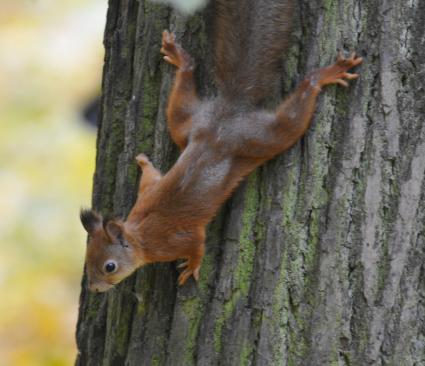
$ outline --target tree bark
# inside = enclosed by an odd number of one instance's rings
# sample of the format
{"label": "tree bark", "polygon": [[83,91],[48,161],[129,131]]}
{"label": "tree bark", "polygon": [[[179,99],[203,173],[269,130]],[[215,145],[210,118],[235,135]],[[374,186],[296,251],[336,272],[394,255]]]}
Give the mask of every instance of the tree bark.
{"label": "tree bark", "polygon": [[[281,92],[268,102],[272,107],[311,70],[333,62],[338,49],[355,50],[365,58],[359,70],[361,77],[348,88],[329,87],[322,93],[311,129],[295,147],[254,172],[233,196],[209,227],[206,252],[198,286],[192,280],[178,288],[176,263],[148,265],[106,294],[90,294],[83,279],[77,334],[78,351],[76,365],[381,365],[425,365],[425,243],[424,239],[425,101],[425,0],[339,0],[299,0],[297,7],[291,45],[284,59]],[[197,62],[196,78],[202,95],[214,93],[212,55],[212,21],[214,14],[211,4],[202,12],[186,19],[166,7],[141,0],[110,0],[104,41],[106,50],[93,202],[93,207],[102,212],[125,216],[135,201],[139,174],[134,158],[139,152],[145,152],[164,173],[171,167],[178,154],[169,137],[166,126],[165,108],[175,70],[163,62],[159,50],[162,30],[171,28]]]}

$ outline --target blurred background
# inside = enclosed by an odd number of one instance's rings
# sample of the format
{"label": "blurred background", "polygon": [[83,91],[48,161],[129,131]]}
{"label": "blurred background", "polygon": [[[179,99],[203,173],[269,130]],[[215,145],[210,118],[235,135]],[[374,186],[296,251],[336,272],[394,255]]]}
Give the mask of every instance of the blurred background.
{"label": "blurred background", "polygon": [[0,365],[72,365],[76,355],[74,335],[77,316],[81,274],[83,267],[86,236],[79,222],[79,210],[81,206],[89,207],[94,168],[96,129],[84,120],[83,112],[100,92],[103,52],[102,38],[107,6],[107,0],[21,0],[17,1],[0,1],[0,246]]}

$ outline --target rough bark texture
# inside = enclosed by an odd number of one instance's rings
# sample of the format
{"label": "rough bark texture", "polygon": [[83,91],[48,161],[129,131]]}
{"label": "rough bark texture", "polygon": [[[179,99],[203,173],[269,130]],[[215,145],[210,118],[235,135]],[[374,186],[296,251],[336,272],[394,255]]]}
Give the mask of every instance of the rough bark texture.
{"label": "rough bark texture", "polygon": [[[348,89],[329,87],[321,96],[313,124],[306,136],[292,149],[252,174],[221,211],[209,228],[206,254],[198,287],[192,281],[178,289],[175,264],[148,265],[109,293],[93,295],[83,287],[77,334],[79,353],[76,365],[395,365],[425,365],[425,239],[424,235],[425,205],[425,0],[302,0],[298,2],[291,46],[284,60],[281,89],[283,95],[289,92],[308,71],[332,62],[338,49],[355,49],[366,59],[360,68],[361,78]],[[168,135],[164,112],[174,70],[163,63],[159,52],[162,29],[172,29],[198,62],[197,77],[202,94],[213,93],[212,74],[212,6],[191,18],[183,18],[166,7],[139,0],[110,1],[105,36],[106,50],[96,172],[94,182],[93,207],[103,212],[126,216],[135,199],[139,174],[133,157],[143,151],[165,172],[176,159],[177,152]]]}

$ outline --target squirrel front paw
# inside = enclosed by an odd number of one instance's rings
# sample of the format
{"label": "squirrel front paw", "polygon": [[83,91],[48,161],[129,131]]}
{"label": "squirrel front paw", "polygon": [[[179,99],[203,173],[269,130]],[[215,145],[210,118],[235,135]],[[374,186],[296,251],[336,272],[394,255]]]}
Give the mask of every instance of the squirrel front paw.
{"label": "squirrel front paw", "polygon": [[137,155],[135,159],[138,165],[142,168],[147,165],[151,164],[150,160],[149,159],[145,154],[141,153],[142,154]]}
{"label": "squirrel front paw", "polygon": [[339,52],[336,62],[332,65],[321,69],[312,74],[311,80],[321,86],[332,84],[338,84],[345,87],[348,87],[348,83],[345,79],[350,80],[358,78],[360,74],[354,73],[348,73],[347,71],[352,68],[362,63],[363,60],[362,57],[357,57],[354,51],[349,58],[345,58],[341,52]]}
{"label": "squirrel front paw", "polygon": [[179,44],[175,43],[175,33],[170,33],[166,30],[164,30],[162,36],[162,46],[160,50],[161,53],[164,54],[164,60],[171,64],[175,65],[176,67],[185,71],[189,71],[193,69],[194,65],[193,61],[191,57]]}
{"label": "squirrel front paw", "polygon": [[181,287],[192,275],[197,283],[199,280],[200,265],[194,266],[190,259],[187,261],[179,265],[177,268],[185,268],[181,273],[178,279],[178,283]]}

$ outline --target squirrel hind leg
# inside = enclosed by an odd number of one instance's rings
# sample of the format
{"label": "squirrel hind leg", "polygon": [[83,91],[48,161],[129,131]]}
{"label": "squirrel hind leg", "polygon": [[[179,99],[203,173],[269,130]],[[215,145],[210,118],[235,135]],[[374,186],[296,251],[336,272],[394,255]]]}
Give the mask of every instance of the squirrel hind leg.
{"label": "squirrel hind leg", "polygon": [[354,73],[348,73],[347,71],[362,63],[363,59],[362,57],[358,57],[354,51],[349,58],[345,58],[341,52],[337,56],[336,62],[332,65],[320,69],[312,73],[311,79],[319,84],[319,86],[323,86],[333,84],[338,84],[347,88],[348,84],[346,80],[352,80],[358,78],[360,74]]}

